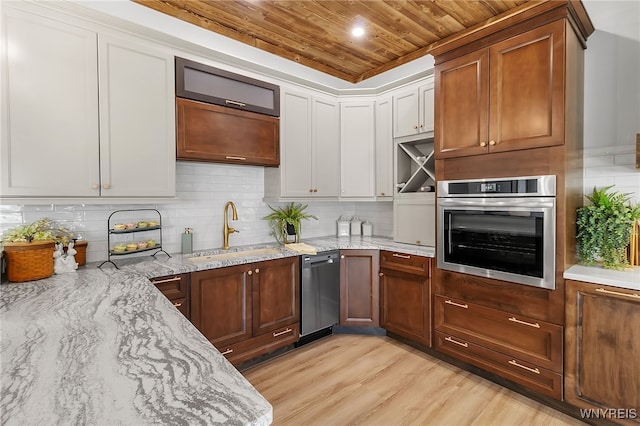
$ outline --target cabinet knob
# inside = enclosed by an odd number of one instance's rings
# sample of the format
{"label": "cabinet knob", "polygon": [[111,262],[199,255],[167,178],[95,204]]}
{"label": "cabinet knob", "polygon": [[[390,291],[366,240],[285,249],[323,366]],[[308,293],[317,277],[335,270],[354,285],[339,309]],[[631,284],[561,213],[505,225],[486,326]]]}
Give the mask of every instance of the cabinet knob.
{"label": "cabinet knob", "polygon": [[385,193],[383,192],[380,193],[381,196],[385,196]]}
{"label": "cabinet knob", "polygon": [[255,272],[257,275],[260,271],[260,269],[258,268],[257,269],[256,267]]}
{"label": "cabinet knob", "polygon": [[414,125],[414,129],[418,129],[418,128],[417,124],[415,127]]}
{"label": "cabinet knob", "polygon": [[93,189],[99,189],[99,185],[97,184],[92,184],[91,187]]}
{"label": "cabinet knob", "polygon": [[379,271],[379,275],[380,277],[384,276],[384,273],[380,272]]}
{"label": "cabinet knob", "polygon": [[316,189],[314,189],[313,192],[316,193],[319,191]]}
{"label": "cabinet knob", "polygon": [[343,259],[346,257],[343,255],[340,256],[342,260]]}
{"label": "cabinet knob", "polygon": [[487,143],[483,141],[484,142],[480,142],[480,146],[482,147],[486,147],[487,145]]}
{"label": "cabinet knob", "polygon": [[425,125],[420,124],[419,128],[422,129],[424,126]]}
{"label": "cabinet knob", "polygon": [[498,143],[494,140],[491,140],[489,143],[490,146],[494,146]]}
{"label": "cabinet knob", "polygon": [[416,240],[416,244],[419,245],[421,244],[421,241],[420,240]]}
{"label": "cabinet knob", "polygon": [[105,183],[104,185],[103,183],[103,188],[106,189],[110,189],[111,185],[107,183]]}
{"label": "cabinet knob", "polygon": [[313,189],[310,188],[309,191],[311,194],[313,191]]}
{"label": "cabinet knob", "polygon": [[173,306],[177,308],[182,306],[182,303],[180,302],[175,302],[177,303],[173,303]]}
{"label": "cabinet knob", "polygon": [[253,274],[253,271],[250,270],[246,273],[250,276]]}

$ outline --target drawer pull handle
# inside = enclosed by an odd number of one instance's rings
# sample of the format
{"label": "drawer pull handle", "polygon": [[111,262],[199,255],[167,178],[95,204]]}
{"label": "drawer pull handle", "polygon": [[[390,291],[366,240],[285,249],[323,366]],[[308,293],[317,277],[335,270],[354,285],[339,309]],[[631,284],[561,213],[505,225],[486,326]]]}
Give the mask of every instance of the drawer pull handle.
{"label": "drawer pull handle", "polygon": [[182,302],[177,302],[172,304],[174,305],[172,306],[176,307],[180,307],[182,306]]}
{"label": "drawer pull handle", "polygon": [[247,104],[237,101],[229,100],[225,100],[225,103],[228,104],[234,105],[242,107],[245,107],[246,105]]}
{"label": "drawer pull handle", "polygon": [[526,370],[532,372],[536,374],[540,374],[540,370],[537,368],[531,368],[518,363],[516,360],[511,360],[507,362],[512,365]]}
{"label": "drawer pull handle", "polygon": [[393,253],[393,257],[396,257],[406,259],[411,259],[411,256],[409,255],[404,255],[396,253]]}
{"label": "drawer pull handle", "polygon": [[235,156],[227,156],[224,158],[228,159],[237,160],[243,160],[243,161],[247,159],[245,157]]}
{"label": "drawer pull handle", "polygon": [[292,329],[288,328],[283,331],[276,333],[277,332],[273,332],[273,337],[277,337],[288,333],[292,332]]}
{"label": "drawer pull handle", "polygon": [[467,309],[468,309],[468,305],[466,304],[461,304],[454,302],[451,300],[446,300],[445,303],[448,304],[462,308]]}
{"label": "drawer pull handle", "polygon": [[445,337],[446,342],[447,341],[463,347],[468,348],[468,343],[464,342],[460,342],[450,337]]}
{"label": "drawer pull handle", "polygon": [[635,293],[631,294],[614,291],[603,289],[605,288],[599,288],[595,291],[602,293],[628,297],[633,298],[640,298],[640,294]]}
{"label": "drawer pull handle", "polygon": [[181,279],[181,278],[176,276],[171,278],[159,280],[152,280],[153,283],[156,284],[171,282],[180,281]]}
{"label": "drawer pull handle", "polygon": [[540,328],[541,327],[539,323],[532,323],[520,320],[514,317],[509,317],[508,320],[519,324],[525,325],[536,328]]}
{"label": "drawer pull handle", "polygon": [[223,352],[222,351],[222,355],[224,355],[231,354],[234,350],[230,348],[228,349]]}

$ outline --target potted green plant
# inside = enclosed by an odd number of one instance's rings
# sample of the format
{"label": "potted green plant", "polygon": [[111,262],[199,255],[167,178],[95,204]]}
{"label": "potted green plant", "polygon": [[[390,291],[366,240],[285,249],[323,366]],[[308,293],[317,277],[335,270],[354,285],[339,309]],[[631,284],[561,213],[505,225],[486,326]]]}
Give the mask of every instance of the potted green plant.
{"label": "potted green plant", "polygon": [[592,265],[601,259],[603,267],[611,269],[623,269],[627,265],[626,248],[630,242],[632,230],[635,223],[640,217],[640,205],[631,205],[630,200],[630,195],[609,190],[614,186],[610,186],[600,189],[594,187],[593,194],[585,196],[591,204],[577,209],[577,231],[578,253],[581,264]]}
{"label": "potted green plant", "polygon": [[309,205],[292,202],[284,207],[275,208],[269,205],[272,213],[262,218],[268,220],[271,230],[271,234],[275,237],[277,241],[283,244],[289,242],[287,236],[295,236],[295,243],[300,241],[301,220],[318,219],[315,215],[312,215],[305,212]]}

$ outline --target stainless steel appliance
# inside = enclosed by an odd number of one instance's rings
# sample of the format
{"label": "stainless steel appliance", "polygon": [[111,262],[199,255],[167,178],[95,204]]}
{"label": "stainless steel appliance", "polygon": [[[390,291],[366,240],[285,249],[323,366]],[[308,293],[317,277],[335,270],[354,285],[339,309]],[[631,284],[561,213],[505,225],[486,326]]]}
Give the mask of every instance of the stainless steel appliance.
{"label": "stainless steel appliance", "polygon": [[438,186],[437,209],[438,213],[437,268],[555,290],[555,209],[556,177],[552,175],[505,178],[439,181]]}
{"label": "stainless steel appliance", "polygon": [[320,331],[325,330],[339,322],[340,292],[340,272],[339,251],[322,252],[315,255],[301,255],[301,337],[308,336]]}

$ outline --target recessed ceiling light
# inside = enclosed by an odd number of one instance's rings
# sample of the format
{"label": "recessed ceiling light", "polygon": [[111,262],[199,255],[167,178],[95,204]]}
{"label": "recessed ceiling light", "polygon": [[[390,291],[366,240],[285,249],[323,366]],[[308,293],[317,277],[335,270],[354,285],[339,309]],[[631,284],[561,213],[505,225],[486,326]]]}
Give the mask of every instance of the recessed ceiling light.
{"label": "recessed ceiling light", "polygon": [[361,37],[364,35],[365,31],[363,27],[361,26],[357,26],[353,28],[351,32],[354,37]]}

